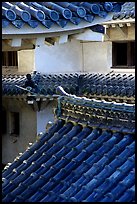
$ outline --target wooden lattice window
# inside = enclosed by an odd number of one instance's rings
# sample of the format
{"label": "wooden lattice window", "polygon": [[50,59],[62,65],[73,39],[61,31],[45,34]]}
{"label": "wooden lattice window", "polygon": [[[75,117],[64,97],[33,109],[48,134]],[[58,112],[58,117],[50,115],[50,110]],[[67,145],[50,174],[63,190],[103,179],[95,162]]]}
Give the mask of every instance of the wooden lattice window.
{"label": "wooden lattice window", "polygon": [[18,58],[17,51],[3,51],[2,54],[2,66],[13,66],[17,67],[18,65]]}

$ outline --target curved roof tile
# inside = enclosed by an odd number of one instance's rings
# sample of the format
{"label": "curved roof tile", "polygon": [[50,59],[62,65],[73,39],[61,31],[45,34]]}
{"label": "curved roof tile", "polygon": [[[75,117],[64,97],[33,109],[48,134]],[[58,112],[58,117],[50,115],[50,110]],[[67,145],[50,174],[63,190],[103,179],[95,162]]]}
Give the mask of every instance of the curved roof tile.
{"label": "curved roof tile", "polygon": [[40,23],[48,29],[55,24],[62,27],[62,28],[66,26],[68,22],[78,25],[81,23],[81,20],[89,22],[92,22],[96,16],[103,18],[107,16],[109,12],[119,12],[121,9],[121,7],[124,2],[90,2],[36,2],[2,2],[2,27],[5,28],[11,23],[16,27],[20,29],[22,28],[24,24],[28,24],[31,28],[36,28]]}
{"label": "curved roof tile", "polygon": [[[113,100],[118,99],[118,98],[122,100],[126,98],[128,99],[132,98],[135,99],[135,76],[131,74],[130,75],[124,74],[118,74],[111,72],[113,73],[103,74],[96,73],[88,74],[68,74],[50,75],[42,74],[35,72],[31,74],[32,78],[32,79],[37,86],[37,89],[32,91],[39,95],[45,95],[45,97],[48,95],[52,95],[56,94],[56,90],[57,86],[62,86],[66,92],[70,94],[74,94],[78,96],[85,96],[89,98],[102,98],[109,99],[113,98]],[[11,75],[3,75],[2,78],[2,91],[4,96],[10,96],[14,95],[15,96],[25,94],[25,96],[28,92],[20,89],[15,86],[16,85],[23,87],[25,83],[26,79],[26,75],[13,75],[9,74]]]}
{"label": "curved roof tile", "polygon": [[122,7],[121,11],[114,14],[113,19],[114,20],[116,20],[121,19],[119,20],[131,18],[134,19],[135,17],[135,2],[126,2],[126,3],[122,5]]}
{"label": "curved roof tile", "polygon": [[[5,202],[84,202],[101,202],[105,201],[110,202],[115,202],[119,201],[124,202],[135,202],[135,106],[131,105],[115,103],[110,103],[102,101],[90,100],[86,98],[64,96],[58,99],[58,108],[61,109],[61,114],[53,125],[48,129],[46,133],[43,133],[35,143],[30,145],[24,153],[20,153],[20,156],[15,158],[13,162],[5,167],[2,173],[2,201]],[[104,122],[99,116],[99,115],[105,118]],[[68,112],[72,119],[69,118],[67,114]],[[96,119],[100,122],[98,124],[95,119]],[[115,114],[114,118],[111,114]],[[73,118],[72,111],[74,115]],[[117,113],[119,117],[117,118]]]}
{"label": "curved roof tile", "polygon": [[101,202],[105,201],[110,202],[115,202],[119,201],[124,202],[135,202],[135,141],[134,134],[123,134],[119,131],[114,132],[107,129],[99,129],[92,126],[85,127],[78,123],[74,125],[73,123],[62,120],[58,120],[49,130],[48,132],[43,134],[41,138],[26,150],[23,154],[18,157],[8,166],[4,170],[2,174],[2,192],[2,202],[85,202]]}

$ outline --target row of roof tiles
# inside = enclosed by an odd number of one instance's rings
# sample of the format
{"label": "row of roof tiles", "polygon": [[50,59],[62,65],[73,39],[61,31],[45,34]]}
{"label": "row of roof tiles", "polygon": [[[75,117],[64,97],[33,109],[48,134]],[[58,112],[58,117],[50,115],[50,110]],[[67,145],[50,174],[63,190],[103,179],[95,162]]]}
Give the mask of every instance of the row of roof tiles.
{"label": "row of roof tiles", "polygon": [[114,14],[113,16],[113,20],[117,20],[128,19],[132,18],[133,20],[135,17],[135,2],[126,2],[122,7],[121,11]]}
{"label": "row of roof tiles", "polygon": [[124,2],[74,2],[2,2],[2,27],[6,27],[11,23],[17,28],[21,28],[26,24],[32,28],[36,28],[39,24],[39,23],[49,29],[51,26],[56,24],[62,27],[62,28],[66,26],[68,22],[72,23],[72,24],[76,25],[80,24],[83,20],[86,22],[90,22],[90,23],[98,16],[105,19],[109,12],[119,12],[121,9],[122,4],[124,4]]}
{"label": "row of roof tiles", "polygon": [[92,95],[100,95],[100,94],[104,96],[106,95],[110,96],[131,97],[135,97],[135,79],[134,75],[118,74],[113,73],[107,75],[101,74],[93,75],[87,74],[84,78],[81,91],[81,94],[89,97]]}
{"label": "row of roof tiles", "polygon": [[[135,129],[135,105],[133,104],[121,103],[111,102],[107,102],[104,100],[89,99],[84,97],[78,97],[74,95],[70,95],[65,92],[62,88],[63,87],[57,87],[60,96],[58,99],[58,105],[56,109],[55,110],[56,116],[64,119],[67,118],[67,120],[75,122],[81,122],[82,124],[89,125],[90,123],[96,127],[98,126],[102,128],[105,127],[101,125],[105,123],[105,126],[109,127],[109,130],[115,123],[115,130],[126,133],[129,133],[129,129],[133,131],[134,133]],[[120,126],[124,126],[123,130]],[[114,131],[114,126],[113,129]]]}
{"label": "row of roof tiles", "polygon": [[69,122],[66,123],[62,120],[58,120],[41,138],[26,150],[23,154],[16,158],[14,162],[5,168],[2,174],[3,179],[2,190],[3,202],[85,202],[134,202],[135,200],[135,146],[134,135],[130,134],[123,134],[120,132],[113,132],[109,130],[103,130],[98,128],[84,127],[79,124],[74,125],[73,123]]}
{"label": "row of roof tiles", "polygon": [[57,87],[57,92],[59,93],[58,102],[57,108],[54,111],[56,117],[61,119],[75,123],[80,123],[86,126],[91,126],[95,128],[98,127],[102,129],[107,129],[117,132],[115,131],[120,132],[126,134],[131,133],[129,134],[134,134],[135,132],[135,104],[119,103],[112,101],[114,102],[108,102],[104,100],[88,99],[90,98],[82,97],[78,97],[74,95],[67,94],[63,89],[62,87]]}
{"label": "row of roof tiles", "polygon": [[[118,74],[111,72],[113,73],[103,74],[96,73],[90,74],[66,74],[52,75],[48,75],[37,73],[33,73],[32,75],[32,79],[37,86],[37,90],[32,90],[38,94],[42,94],[46,96],[48,95],[52,95],[56,94],[56,90],[57,86],[62,86],[66,92],[70,94],[74,94],[78,96],[87,96],[88,98],[92,98],[92,97],[96,98],[96,96],[108,97],[112,96],[119,97],[125,97],[129,98],[131,97],[135,98],[135,77],[134,75]],[[28,92],[19,88],[14,85],[17,85],[23,87],[25,83],[26,79],[26,75],[3,75],[2,78],[2,89],[3,95],[7,95],[12,96],[27,94]]]}

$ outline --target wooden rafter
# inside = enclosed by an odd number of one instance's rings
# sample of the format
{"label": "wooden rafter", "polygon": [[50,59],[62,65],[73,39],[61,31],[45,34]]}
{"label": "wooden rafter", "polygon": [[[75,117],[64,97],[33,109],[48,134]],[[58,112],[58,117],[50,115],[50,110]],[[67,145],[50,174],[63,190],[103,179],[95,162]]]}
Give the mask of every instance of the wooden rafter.
{"label": "wooden rafter", "polygon": [[110,30],[109,26],[106,30],[105,36],[109,41],[110,39]]}
{"label": "wooden rafter", "polygon": [[121,32],[124,37],[127,37],[128,33],[127,27],[125,26],[121,27],[118,25],[115,27]]}

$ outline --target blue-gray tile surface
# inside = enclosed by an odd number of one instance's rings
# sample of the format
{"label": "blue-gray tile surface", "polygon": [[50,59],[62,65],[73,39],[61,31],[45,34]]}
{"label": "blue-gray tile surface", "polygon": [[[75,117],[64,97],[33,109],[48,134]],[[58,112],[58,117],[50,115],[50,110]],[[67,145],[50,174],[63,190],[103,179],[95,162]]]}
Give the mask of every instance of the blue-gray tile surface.
{"label": "blue-gray tile surface", "polygon": [[121,11],[114,14],[113,16],[113,20],[120,20],[124,19],[122,20],[127,19],[135,19],[135,2],[125,2],[127,3],[123,4]]}
{"label": "blue-gray tile surface", "polygon": [[80,124],[74,124],[70,122],[66,122],[63,120],[58,120],[49,130],[49,131],[42,136],[40,140],[35,143],[10,165],[2,174],[3,179],[2,188],[2,201],[5,202],[80,202],[84,201],[89,202],[120,202],[131,202],[135,201],[135,145],[134,134],[124,134],[120,132],[113,132],[108,129],[105,130],[91,127],[85,127]]}
{"label": "blue-gray tile surface", "polygon": [[[74,94],[78,96],[85,96],[89,98],[103,97],[112,98],[110,97],[125,98],[135,98],[135,76],[132,74],[129,75],[125,74],[110,73],[106,74],[95,73],[89,74],[70,74],[48,75],[44,74],[36,73],[35,72],[31,74],[32,78],[32,79],[37,86],[37,94],[42,94],[46,96],[49,95],[53,96],[52,95],[56,94],[56,90],[57,86],[62,86],[66,92],[70,94]],[[15,96],[19,95],[20,96],[24,94],[25,96],[27,93],[27,91],[22,90],[16,87],[15,85],[24,86],[26,80],[26,76],[24,75],[14,75],[8,74],[10,75],[3,75],[2,78],[2,92],[3,96]]]}
{"label": "blue-gray tile surface", "polygon": [[79,25],[82,21],[87,22],[93,22],[97,15],[98,16],[105,19],[109,12],[119,12],[121,9],[123,3],[124,5],[124,2],[2,2],[2,27],[4,28],[11,24],[17,28],[20,29],[26,24],[30,27],[32,28],[36,28],[40,24],[49,29],[55,25],[57,25],[60,27],[64,28],[68,23],[68,22],[75,26]]}
{"label": "blue-gray tile surface", "polygon": [[[2,201],[5,202],[82,202],[86,201],[89,202],[115,201],[131,202],[135,201],[135,105],[102,101],[67,95],[60,95],[55,113],[57,117],[56,122],[33,144],[22,154],[18,157],[10,164],[5,167],[2,174]],[[58,86],[58,91],[61,90]]]}

